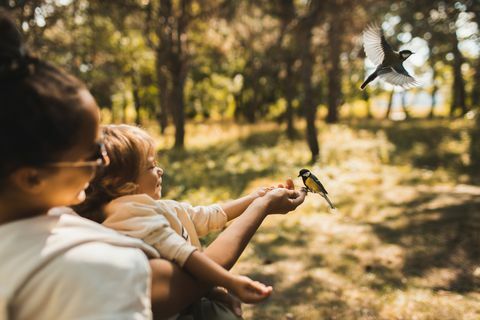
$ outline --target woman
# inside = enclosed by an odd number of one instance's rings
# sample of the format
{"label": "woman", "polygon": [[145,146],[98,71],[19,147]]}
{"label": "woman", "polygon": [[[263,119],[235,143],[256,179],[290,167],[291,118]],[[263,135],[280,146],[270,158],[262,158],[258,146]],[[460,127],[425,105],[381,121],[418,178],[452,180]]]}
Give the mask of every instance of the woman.
{"label": "woman", "polygon": [[[88,220],[67,213],[67,209],[50,210],[54,207],[76,205],[85,199],[85,189],[98,167],[108,165],[108,157],[103,150],[99,134],[99,112],[93,97],[79,80],[52,65],[33,56],[28,53],[14,24],[5,14],[0,12],[0,149],[2,153],[0,160],[0,263],[0,319],[135,319],[164,318],[176,313],[201,297],[209,290],[208,286],[199,283],[168,261],[156,258],[156,252],[136,239],[128,238]],[[218,263],[227,268],[232,266],[260,224],[268,213],[284,213],[292,210],[304,200],[305,194],[286,189],[253,203],[242,216],[241,224],[236,221],[205,252]]]}

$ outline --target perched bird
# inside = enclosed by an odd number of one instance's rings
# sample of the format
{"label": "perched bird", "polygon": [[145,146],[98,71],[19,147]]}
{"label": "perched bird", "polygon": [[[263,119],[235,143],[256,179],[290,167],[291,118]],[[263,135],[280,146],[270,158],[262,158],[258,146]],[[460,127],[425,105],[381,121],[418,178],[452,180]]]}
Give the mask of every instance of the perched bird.
{"label": "perched bird", "polygon": [[374,80],[377,76],[391,84],[403,87],[405,89],[417,86],[419,84],[405,69],[402,64],[413,52],[409,50],[402,50],[398,52],[393,50],[386,40],[382,30],[378,25],[374,24],[367,27],[363,34],[363,43],[365,52],[367,56],[377,67],[375,71],[365,80],[361,86],[362,91],[366,86],[367,84]]}
{"label": "perched bird", "polygon": [[335,207],[327,195],[328,193],[317,177],[313,174],[307,169],[301,169],[299,173],[298,177],[302,177],[304,185],[306,186],[307,191],[320,194],[328,203],[332,209],[335,209]]}

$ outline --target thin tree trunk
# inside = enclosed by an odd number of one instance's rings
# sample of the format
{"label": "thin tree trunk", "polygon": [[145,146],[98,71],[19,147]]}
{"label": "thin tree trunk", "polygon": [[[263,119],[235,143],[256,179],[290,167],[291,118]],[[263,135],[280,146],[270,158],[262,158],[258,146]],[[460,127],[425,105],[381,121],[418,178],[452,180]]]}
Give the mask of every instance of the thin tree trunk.
{"label": "thin tree trunk", "polygon": [[127,123],[127,113],[128,101],[125,91],[123,95],[122,108],[122,121],[123,123]]}
{"label": "thin tree trunk", "polygon": [[312,33],[311,29],[312,27],[309,23],[303,31],[302,29],[303,34],[302,53],[302,81],[304,89],[304,106],[307,128],[307,141],[312,155],[311,162],[313,163],[318,160],[320,151],[317,136],[317,132],[315,124],[316,114],[316,106],[313,99],[312,80],[313,58],[311,52],[311,43]]}
{"label": "thin tree trunk", "polygon": [[328,81],[328,96],[327,98],[328,112],[326,120],[327,123],[334,123],[338,122],[338,110],[341,99],[341,72],[340,61],[341,45],[340,41],[341,35],[341,27],[339,19],[333,19],[330,24],[330,27],[328,32],[329,46],[329,58]]}
{"label": "thin tree trunk", "polygon": [[465,100],[465,85],[464,80],[462,74],[461,67],[463,62],[463,58],[461,53],[458,48],[458,40],[456,36],[457,35],[453,35],[454,43],[453,49],[454,57],[453,71],[454,75],[454,79],[453,86],[452,90],[453,94],[450,112],[450,116],[455,116],[457,109],[460,108],[461,110],[461,114],[464,115],[467,111]]}
{"label": "thin tree trunk", "polygon": [[[430,111],[428,117],[429,119],[433,119],[435,116],[435,110],[437,102],[436,95],[438,91],[438,84],[437,79],[436,81],[438,71],[437,70],[436,66],[436,62],[432,57],[431,61],[432,75],[432,79],[433,85],[431,93],[430,92],[431,98],[431,102]],[[431,52],[431,47],[430,50]]]}
{"label": "thin tree trunk", "polygon": [[175,148],[184,148],[185,127],[184,96],[183,98],[184,86],[184,80],[179,77],[178,79],[174,79],[173,84],[172,101],[172,105],[175,106],[173,116],[175,128],[175,145],[174,143]]}
{"label": "thin tree trunk", "polygon": [[390,93],[388,103],[387,110],[385,115],[385,119],[389,119],[390,117],[393,104],[393,100],[395,91],[392,89]]}
{"label": "thin tree trunk", "polygon": [[284,79],[284,85],[286,104],[286,114],[287,132],[287,136],[290,140],[294,139],[295,135],[295,131],[293,115],[293,107],[294,87],[294,83],[288,80],[292,79],[293,72],[292,71],[292,61],[294,60],[289,57],[286,62],[286,79]]}
{"label": "thin tree trunk", "polygon": [[470,156],[471,163],[471,167],[476,175],[480,173],[480,112],[477,112],[475,120],[475,124],[471,132]]}
{"label": "thin tree trunk", "polygon": [[162,68],[166,68],[161,63],[163,55],[158,49],[157,51],[156,64],[156,68],[158,91],[158,99],[159,103],[158,108],[156,113],[156,117],[160,127],[161,134],[164,134],[168,123],[168,112],[169,108],[168,101],[169,103],[168,95],[169,89],[168,82],[166,77],[165,72]]}
{"label": "thin tree trunk", "polygon": [[[472,107],[477,109],[477,116],[480,111],[480,55],[476,61],[475,72],[473,82],[473,86],[471,96]],[[471,1],[470,4],[469,10],[474,13],[475,21],[477,25],[477,28],[480,28],[480,3],[477,1]]]}
{"label": "thin tree trunk", "polygon": [[474,78],[474,84],[471,95],[472,107],[477,108],[477,112],[479,108],[480,110],[480,57],[478,57],[476,63],[476,68]]}
{"label": "thin tree trunk", "polygon": [[177,26],[174,44],[175,44],[171,62],[171,71],[170,75],[172,80],[172,100],[172,110],[175,110],[173,115],[175,126],[175,148],[184,148],[185,128],[185,113],[184,90],[185,81],[187,73],[186,44],[187,38],[187,11],[186,11],[188,0],[181,0],[179,5],[180,7],[180,14],[177,20],[176,26]]}
{"label": "thin tree trunk", "polygon": [[404,111],[405,117],[406,119],[410,119],[410,115],[406,102],[406,96],[407,92],[405,91],[403,91],[401,97],[401,102],[402,110]]}
{"label": "thin tree trunk", "polygon": [[141,123],[140,111],[141,107],[141,100],[139,90],[139,86],[134,74],[133,73],[131,77],[132,87],[132,93],[134,106],[136,114],[135,119],[135,123],[138,125],[142,124]]}
{"label": "thin tree trunk", "polygon": [[372,119],[373,117],[371,110],[371,104],[370,97],[368,92],[368,88],[365,88],[362,92],[362,99],[365,101],[366,105],[366,115],[367,119]]}

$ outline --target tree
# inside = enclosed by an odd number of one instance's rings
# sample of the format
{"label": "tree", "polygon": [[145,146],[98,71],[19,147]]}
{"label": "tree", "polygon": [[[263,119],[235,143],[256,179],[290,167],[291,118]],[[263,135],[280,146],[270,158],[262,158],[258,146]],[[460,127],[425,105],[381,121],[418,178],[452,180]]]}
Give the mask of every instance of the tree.
{"label": "tree", "polygon": [[303,17],[299,23],[299,44],[301,49],[301,53],[302,69],[301,67],[303,89],[304,93],[303,105],[307,126],[307,140],[311,153],[311,162],[314,163],[319,157],[320,153],[315,123],[317,106],[314,100],[313,94],[312,83],[313,57],[311,50],[312,30],[318,16],[322,8],[320,0],[314,1],[312,0],[309,5],[307,14]]}

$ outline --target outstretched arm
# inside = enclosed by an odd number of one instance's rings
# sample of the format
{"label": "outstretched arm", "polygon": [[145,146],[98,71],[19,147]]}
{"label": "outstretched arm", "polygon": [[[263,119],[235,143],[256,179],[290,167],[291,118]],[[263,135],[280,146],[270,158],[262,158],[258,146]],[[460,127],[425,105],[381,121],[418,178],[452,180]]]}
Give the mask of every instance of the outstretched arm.
{"label": "outstretched arm", "polygon": [[222,210],[226,213],[228,222],[236,218],[244,212],[253,201],[259,197],[264,196],[271,188],[263,187],[259,189],[246,196],[242,197],[238,199],[232,200],[225,203],[221,204]]}
{"label": "outstretched arm", "polygon": [[[251,238],[268,214],[282,214],[293,210],[304,201],[306,192],[283,189],[274,189],[265,196],[257,199],[228,227],[217,238],[204,252],[210,258],[225,268],[230,269],[238,259]],[[156,259],[149,262],[152,272],[152,308],[155,319],[165,319],[185,308],[205,295],[212,286],[198,281],[179,267],[166,260]],[[287,182],[287,188],[293,184]]]}
{"label": "outstretched arm", "polygon": [[[264,196],[254,200],[251,205],[218,236],[204,251],[210,258],[228,270],[233,266],[260,225],[268,214],[283,214],[293,210],[304,201],[306,193],[303,191],[297,191],[289,189],[279,188],[271,191]],[[286,186],[290,186],[288,182]]]}

